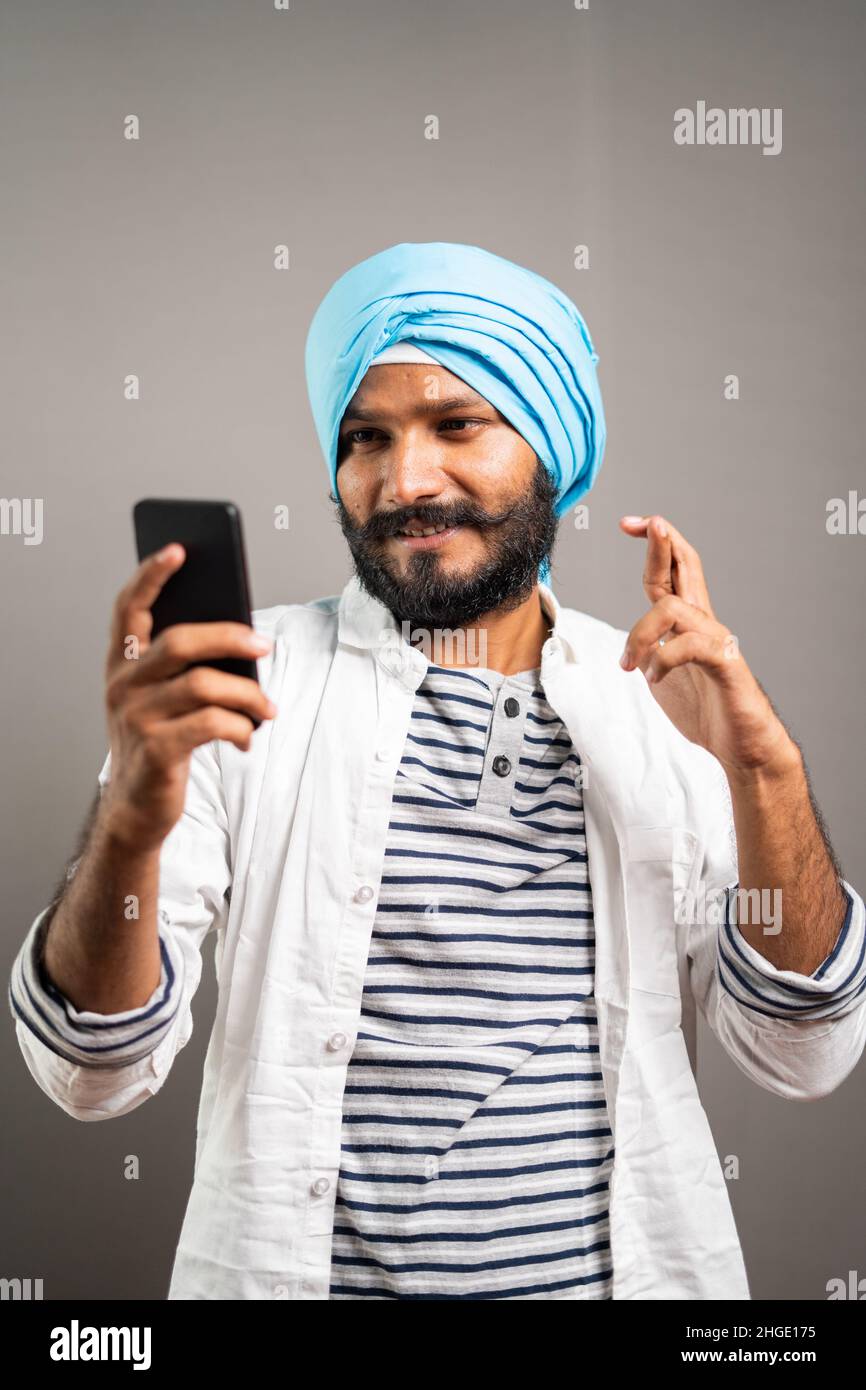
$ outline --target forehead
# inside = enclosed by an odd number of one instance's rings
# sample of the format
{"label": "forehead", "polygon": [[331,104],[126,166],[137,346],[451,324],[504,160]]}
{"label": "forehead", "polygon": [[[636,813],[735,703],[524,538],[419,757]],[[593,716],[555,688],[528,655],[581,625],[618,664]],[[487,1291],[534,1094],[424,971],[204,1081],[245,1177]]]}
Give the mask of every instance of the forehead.
{"label": "forehead", "polygon": [[352,415],[355,410],[391,411],[412,409],[416,406],[456,399],[469,403],[488,404],[482,396],[464,381],[442,366],[418,362],[412,363],[386,363],[370,367],[346,407],[344,418]]}

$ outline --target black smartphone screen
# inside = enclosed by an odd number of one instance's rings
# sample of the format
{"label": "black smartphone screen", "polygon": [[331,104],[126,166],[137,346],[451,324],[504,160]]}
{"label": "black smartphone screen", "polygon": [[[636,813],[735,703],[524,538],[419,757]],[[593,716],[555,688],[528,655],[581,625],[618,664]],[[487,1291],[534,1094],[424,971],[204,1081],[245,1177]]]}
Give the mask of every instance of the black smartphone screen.
{"label": "black smartphone screen", "polygon": [[[139,501],[132,510],[139,561],[172,542],[182,543],[187,555],[181,568],[170,576],[152,607],[154,638],[167,627],[180,623],[230,621],[252,625],[247,570],[239,510],[232,502],[222,501],[151,498]],[[255,658],[216,658],[190,664],[206,666],[258,680]]]}

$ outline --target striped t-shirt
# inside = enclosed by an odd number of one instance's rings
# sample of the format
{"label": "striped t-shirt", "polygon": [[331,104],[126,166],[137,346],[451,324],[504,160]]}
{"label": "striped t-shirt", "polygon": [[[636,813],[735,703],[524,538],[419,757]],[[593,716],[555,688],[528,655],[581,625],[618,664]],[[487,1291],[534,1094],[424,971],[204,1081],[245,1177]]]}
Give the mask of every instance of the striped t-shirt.
{"label": "striped t-shirt", "polygon": [[600,1068],[594,990],[593,922],[578,755],[538,685],[538,670],[507,677],[488,669],[456,670],[430,665],[417,695],[394,791],[383,873],[365,980],[360,1023],[344,1094],[342,1149],[332,1248],[331,1297],[445,1299],[559,1298],[608,1299],[611,1293],[608,1193],[614,1150]]}

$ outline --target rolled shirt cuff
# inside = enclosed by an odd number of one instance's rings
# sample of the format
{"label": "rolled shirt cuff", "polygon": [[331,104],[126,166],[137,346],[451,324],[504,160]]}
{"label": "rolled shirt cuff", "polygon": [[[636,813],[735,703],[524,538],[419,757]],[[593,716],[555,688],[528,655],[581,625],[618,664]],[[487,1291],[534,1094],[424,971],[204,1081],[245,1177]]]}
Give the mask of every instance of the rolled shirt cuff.
{"label": "rolled shirt cuff", "polygon": [[862,899],[846,881],[840,880],[847,902],[847,911],[832,949],[811,975],[779,969],[748,942],[742,934],[737,921],[739,904],[738,883],[725,888],[726,901],[724,920],[718,933],[718,960],[721,985],[739,1002],[765,1015],[793,1020],[842,1016],[860,1005],[866,988],[866,908]]}
{"label": "rolled shirt cuff", "polygon": [[153,1052],[170,1029],[183,995],[184,957],[169,932],[166,912],[159,911],[161,969],[159,982],[147,1001],[139,1007],[113,1014],[77,1009],[48,977],[41,959],[51,907],[44,909],[33,922],[13,964],[8,991],[10,1011],[55,1054],[78,1065],[100,1067],[124,1066]]}

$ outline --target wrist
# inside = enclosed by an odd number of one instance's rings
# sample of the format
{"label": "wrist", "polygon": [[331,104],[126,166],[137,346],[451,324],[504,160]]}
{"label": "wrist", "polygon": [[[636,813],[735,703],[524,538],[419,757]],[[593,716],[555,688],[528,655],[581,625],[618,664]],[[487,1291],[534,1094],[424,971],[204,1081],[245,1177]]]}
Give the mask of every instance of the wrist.
{"label": "wrist", "polygon": [[101,807],[98,822],[99,834],[105,848],[114,857],[122,856],[125,860],[146,862],[159,857],[164,836],[154,836],[152,829],[146,829],[135,810],[113,802],[107,795]]}
{"label": "wrist", "polygon": [[757,791],[764,789],[776,792],[784,785],[792,785],[803,780],[804,770],[800,749],[785,730],[768,756],[755,764],[746,766],[734,765],[725,765],[726,774],[732,790]]}

